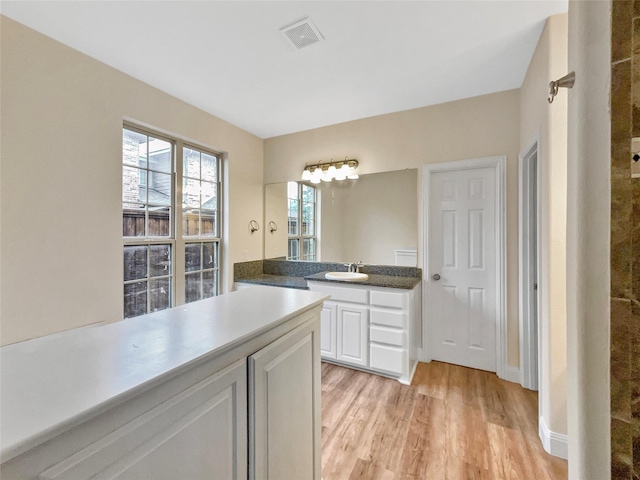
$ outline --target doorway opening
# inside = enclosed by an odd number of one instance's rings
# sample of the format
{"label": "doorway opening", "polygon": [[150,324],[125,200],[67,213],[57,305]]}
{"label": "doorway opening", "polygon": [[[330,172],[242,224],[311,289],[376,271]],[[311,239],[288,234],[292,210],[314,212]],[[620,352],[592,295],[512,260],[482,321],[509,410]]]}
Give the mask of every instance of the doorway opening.
{"label": "doorway opening", "polygon": [[533,390],[538,390],[539,380],[539,275],[540,228],[539,223],[539,200],[538,143],[537,138],[519,157],[519,286],[520,350],[521,382],[523,387]]}

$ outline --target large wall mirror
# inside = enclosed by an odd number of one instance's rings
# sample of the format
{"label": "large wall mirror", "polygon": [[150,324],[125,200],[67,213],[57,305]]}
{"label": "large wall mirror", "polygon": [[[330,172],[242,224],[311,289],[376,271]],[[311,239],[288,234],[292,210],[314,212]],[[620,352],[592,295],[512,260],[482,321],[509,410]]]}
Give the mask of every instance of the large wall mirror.
{"label": "large wall mirror", "polygon": [[361,261],[366,264],[396,265],[396,251],[416,251],[418,242],[417,219],[418,189],[417,168],[399,171],[362,175],[356,180],[335,181],[306,186],[300,182],[269,184],[265,187],[265,207],[264,232],[265,258],[287,257],[293,259],[332,262],[346,262]]}

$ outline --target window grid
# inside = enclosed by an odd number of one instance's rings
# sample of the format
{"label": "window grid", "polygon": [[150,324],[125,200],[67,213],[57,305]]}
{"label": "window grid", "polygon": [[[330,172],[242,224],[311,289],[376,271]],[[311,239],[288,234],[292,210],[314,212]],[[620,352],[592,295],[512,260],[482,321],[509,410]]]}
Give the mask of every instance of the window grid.
{"label": "window grid", "polygon": [[[221,154],[165,137],[125,123],[123,127],[123,233],[124,255],[124,319],[200,299],[218,295],[220,291],[221,214]],[[196,269],[188,265],[187,249],[196,244],[199,251],[199,264]],[[185,202],[187,181],[197,181],[197,202]],[[194,208],[197,218],[197,231],[190,231],[184,220],[188,208]],[[185,158],[189,152],[198,156],[198,173],[186,169]],[[157,249],[164,249],[165,259],[157,256]],[[136,262],[134,252],[139,256]],[[176,169],[177,164],[184,167]]]}
{"label": "window grid", "polygon": [[316,213],[317,195],[317,191],[315,187],[303,183],[295,182],[288,182],[288,252],[287,259],[292,260],[316,261],[317,230]]}

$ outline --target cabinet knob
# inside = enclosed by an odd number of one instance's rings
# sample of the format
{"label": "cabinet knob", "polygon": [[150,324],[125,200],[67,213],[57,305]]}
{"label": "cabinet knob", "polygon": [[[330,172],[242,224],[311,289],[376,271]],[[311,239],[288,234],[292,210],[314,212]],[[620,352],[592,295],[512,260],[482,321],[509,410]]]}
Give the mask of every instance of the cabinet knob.
{"label": "cabinet knob", "polygon": [[439,278],[441,278],[439,274],[435,274],[432,276],[433,280],[437,281],[441,279]]}

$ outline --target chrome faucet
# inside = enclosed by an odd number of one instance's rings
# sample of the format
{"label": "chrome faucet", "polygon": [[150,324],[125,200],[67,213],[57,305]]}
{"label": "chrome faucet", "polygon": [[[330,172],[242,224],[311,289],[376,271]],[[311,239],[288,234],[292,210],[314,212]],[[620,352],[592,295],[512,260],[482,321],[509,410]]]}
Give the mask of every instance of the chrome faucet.
{"label": "chrome faucet", "polygon": [[363,265],[362,261],[359,261],[355,262],[348,264],[348,271],[353,273],[357,273],[360,272],[360,269]]}

